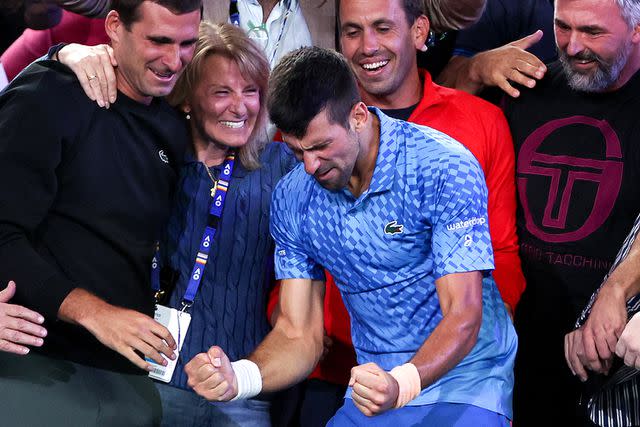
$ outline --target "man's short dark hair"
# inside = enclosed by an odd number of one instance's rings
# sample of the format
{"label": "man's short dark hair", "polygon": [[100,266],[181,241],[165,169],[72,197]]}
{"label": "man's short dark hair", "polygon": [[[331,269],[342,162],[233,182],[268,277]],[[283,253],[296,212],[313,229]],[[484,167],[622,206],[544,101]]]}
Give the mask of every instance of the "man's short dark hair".
{"label": "man's short dark hair", "polygon": [[334,51],[317,47],[304,47],[287,54],[273,70],[269,84],[268,109],[271,120],[281,132],[301,139],[305,135],[310,121],[326,108],[329,121],[348,128],[348,120],[352,107],[361,100],[355,78],[348,64],[342,55]]}
{"label": "man's short dark hair", "polygon": [[139,8],[144,1],[149,1],[164,7],[174,13],[179,15],[189,13],[198,10],[202,10],[202,0],[112,0],[111,9],[112,9],[118,12],[119,18],[127,30],[130,30],[132,24],[136,22],[140,19]]}
{"label": "man's short dark hair", "polygon": [[[412,26],[415,22],[417,18],[426,13],[423,2],[425,0],[399,0],[406,17],[409,26]],[[339,29],[341,25],[339,13],[340,9],[340,3],[345,0],[338,0],[336,9],[337,13],[338,27]]]}
{"label": "man's short dark hair", "polygon": [[425,14],[423,0],[400,0],[407,19],[409,26],[413,25],[417,18],[424,14]]}

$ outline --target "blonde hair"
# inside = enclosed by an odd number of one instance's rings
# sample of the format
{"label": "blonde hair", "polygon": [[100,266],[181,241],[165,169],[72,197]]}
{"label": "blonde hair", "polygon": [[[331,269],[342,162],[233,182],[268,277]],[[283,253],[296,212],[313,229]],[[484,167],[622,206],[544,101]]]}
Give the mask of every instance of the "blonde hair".
{"label": "blonde hair", "polygon": [[175,107],[179,107],[190,97],[202,75],[205,59],[213,55],[221,55],[235,62],[244,78],[252,81],[258,86],[260,97],[260,110],[249,141],[238,150],[238,157],[245,168],[252,170],[260,167],[259,157],[261,152],[268,140],[266,129],[267,119],[267,109],[266,105],[269,74],[269,64],[261,48],[256,45],[242,30],[228,23],[217,24],[204,21],[200,24],[199,35],[193,58],[180,77],[171,93],[167,97],[168,102]]}

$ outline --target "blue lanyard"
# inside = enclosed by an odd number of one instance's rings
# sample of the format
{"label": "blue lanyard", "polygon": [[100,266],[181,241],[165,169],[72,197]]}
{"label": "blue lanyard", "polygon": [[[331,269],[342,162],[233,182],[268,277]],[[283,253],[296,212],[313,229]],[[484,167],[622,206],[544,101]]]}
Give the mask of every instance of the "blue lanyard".
{"label": "blue lanyard", "polygon": [[[208,218],[208,223],[203,234],[199,248],[186,290],[182,300],[182,309],[184,310],[192,305],[201,281],[204,269],[207,263],[210,250],[222,213],[232,175],[235,159],[235,151],[231,151],[225,159],[221,173],[216,186],[214,195],[211,202]],[[155,292],[160,291],[160,282],[159,278],[160,274],[159,261],[159,246],[158,244],[152,261],[152,268],[151,275],[152,287]]]}

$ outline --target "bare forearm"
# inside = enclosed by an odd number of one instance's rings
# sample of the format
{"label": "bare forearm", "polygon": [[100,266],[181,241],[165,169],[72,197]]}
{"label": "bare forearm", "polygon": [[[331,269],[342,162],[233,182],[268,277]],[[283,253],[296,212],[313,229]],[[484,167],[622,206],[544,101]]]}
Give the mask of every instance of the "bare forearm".
{"label": "bare forearm", "polygon": [[396,366],[389,372],[383,371],[376,363],[368,363],[352,368],[349,384],[353,389],[352,398],[355,406],[366,416],[372,416],[396,407],[403,407],[417,397],[422,389],[432,384],[453,368],[469,353],[476,343],[482,316],[482,284],[480,272],[451,273],[435,280],[440,307],[444,317],[423,343],[409,363]]}
{"label": "bare forearm", "polygon": [[603,287],[600,292],[612,292],[619,293],[625,302],[640,292],[640,239],[636,238],[624,260],[619,265],[612,273]]}
{"label": "bare forearm", "polygon": [[[86,329],[107,347],[121,354],[142,369],[151,370],[151,364],[144,358],[154,360],[157,364],[167,365],[165,358],[176,359],[173,351],[177,347],[174,338],[166,328],[147,315],[133,310],[115,306],[108,303],[100,298],[81,288],[75,288],[67,296],[61,304],[58,314],[60,320],[79,325]],[[145,357],[139,357],[141,352]]]}
{"label": "bare forearm", "polygon": [[272,319],[274,326],[272,330],[249,358],[258,365],[262,378],[262,390],[267,391],[275,391],[285,388],[302,380],[310,373],[317,363],[322,353],[324,328],[323,319],[323,306],[325,286],[324,282],[305,279],[289,279],[282,281],[280,288],[279,305]]}
{"label": "bare forearm", "polygon": [[78,325],[86,329],[93,335],[97,337],[99,331],[102,326],[99,316],[111,307],[108,303],[86,290],[81,288],[74,288],[66,297],[60,306],[58,313],[58,319],[68,323]]}
{"label": "bare forearm", "polygon": [[236,397],[241,399],[250,398],[263,391],[269,392],[283,389],[305,378],[319,359],[322,349],[324,282],[307,279],[287,279],[282,281],[279,297],[279,312],[273,329],[249,358],[231,362],[222,349],[217,346],[211,347],[207,352],[196,355],[185,367],[189,386],[199,395],[210,401],[226,401]]}
{"label": "bare forearm", "polygon": [[453,368],[469,353],[476,343],[482,320],[482,277],[480,272],[473,271],[464,273],[457,273],[446,275],[436,280],[436,286],[443,318],[419,349],[411,361],[417,368],[420,375],[422,388],[426,387],[435,382]]}
{"label": "bare forearm", "polygon": [[453,56],[449,61],[438,77],[437,83],[444,86],[464,91],[471,94],[477,94],[485,87],[478,78],[474,79],[470,76],[471,59],[466,57],[458,56]]}
{"label": "bare forearm", "polygon": [[79,325],[86,328],[94,314],[106,304],[103,300],[83,289],[79,288],[74,288],[63,301],[58,312],[58,318],[63,321]]}
{"label": "bare forearm", "polygon": [[263,384],[263,391],[275,391],[283,389],[299,382],[306,378],[314,368],[318,361],[322,352],[322,334],[317,332],[310,332],[304,335],[290,336],[276,328],[270,333],[256,350],[249,358],[259,366],[261,372]]}
{"label": "bare forearm", "polygon": [[439,379],[458,364],[471,350],[476,343],[481,321],[463,313],[449,313],[442,320],[418,351],[411,361],[417,368],[421,378],[422,388],[427,387]]}

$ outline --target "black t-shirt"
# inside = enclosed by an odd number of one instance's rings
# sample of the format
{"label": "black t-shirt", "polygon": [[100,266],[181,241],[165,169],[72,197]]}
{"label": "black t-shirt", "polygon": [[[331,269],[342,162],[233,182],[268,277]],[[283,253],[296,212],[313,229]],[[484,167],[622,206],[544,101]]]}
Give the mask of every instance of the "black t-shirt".
{"label": "black t-shirt", "polygon": [[548,322],[565,333],[570,330],[580,312],[609,269],[640,208],[640,193],[637,187],[640,180],[640,124],[637,116],[640,109],[640,73],[636,73],[624,87],[612,93],[590,94],[573,91],[568,87],[560,63],[552,63],[546,77],[534,90],[525,90],[520,98],[507,100],[506,112],[515,144],[519,207],[517,213],[517,223],[520,241],[520,250],[527,286],[520,308],[532,326],[538,328]]}
{"label": "black t-shirt", "polygon": [[419,103],[407,107],[396,109],[384,109],[382,110],[384,114],[395,119],[407,121]]}
{"label": "black t-shirt", "polygon": [[515,325],[520,340],[515,369],[516,386],[514,390],[514,425],[544,425],[550,412],[559,414],[558,425],[591,426],[578,402],[586,387],[570,372],[564,357],[564,335],[574,329],[573,325],[592,293],[600,284],[612,263],[640,208],[640,192],[636,189],[640,178],[640,128],[637,116],[640,106],[640,73],[636,73],[624,87],[612,93],[591,94],[576,92],[569,88],[559,63],[552,63],[544,79],[532,90],[523,90],[520,98],[506,100],[505,112],[510,125],[515,145],[518,200],[517,220],[522,264],[527,284],[515,314]]}

